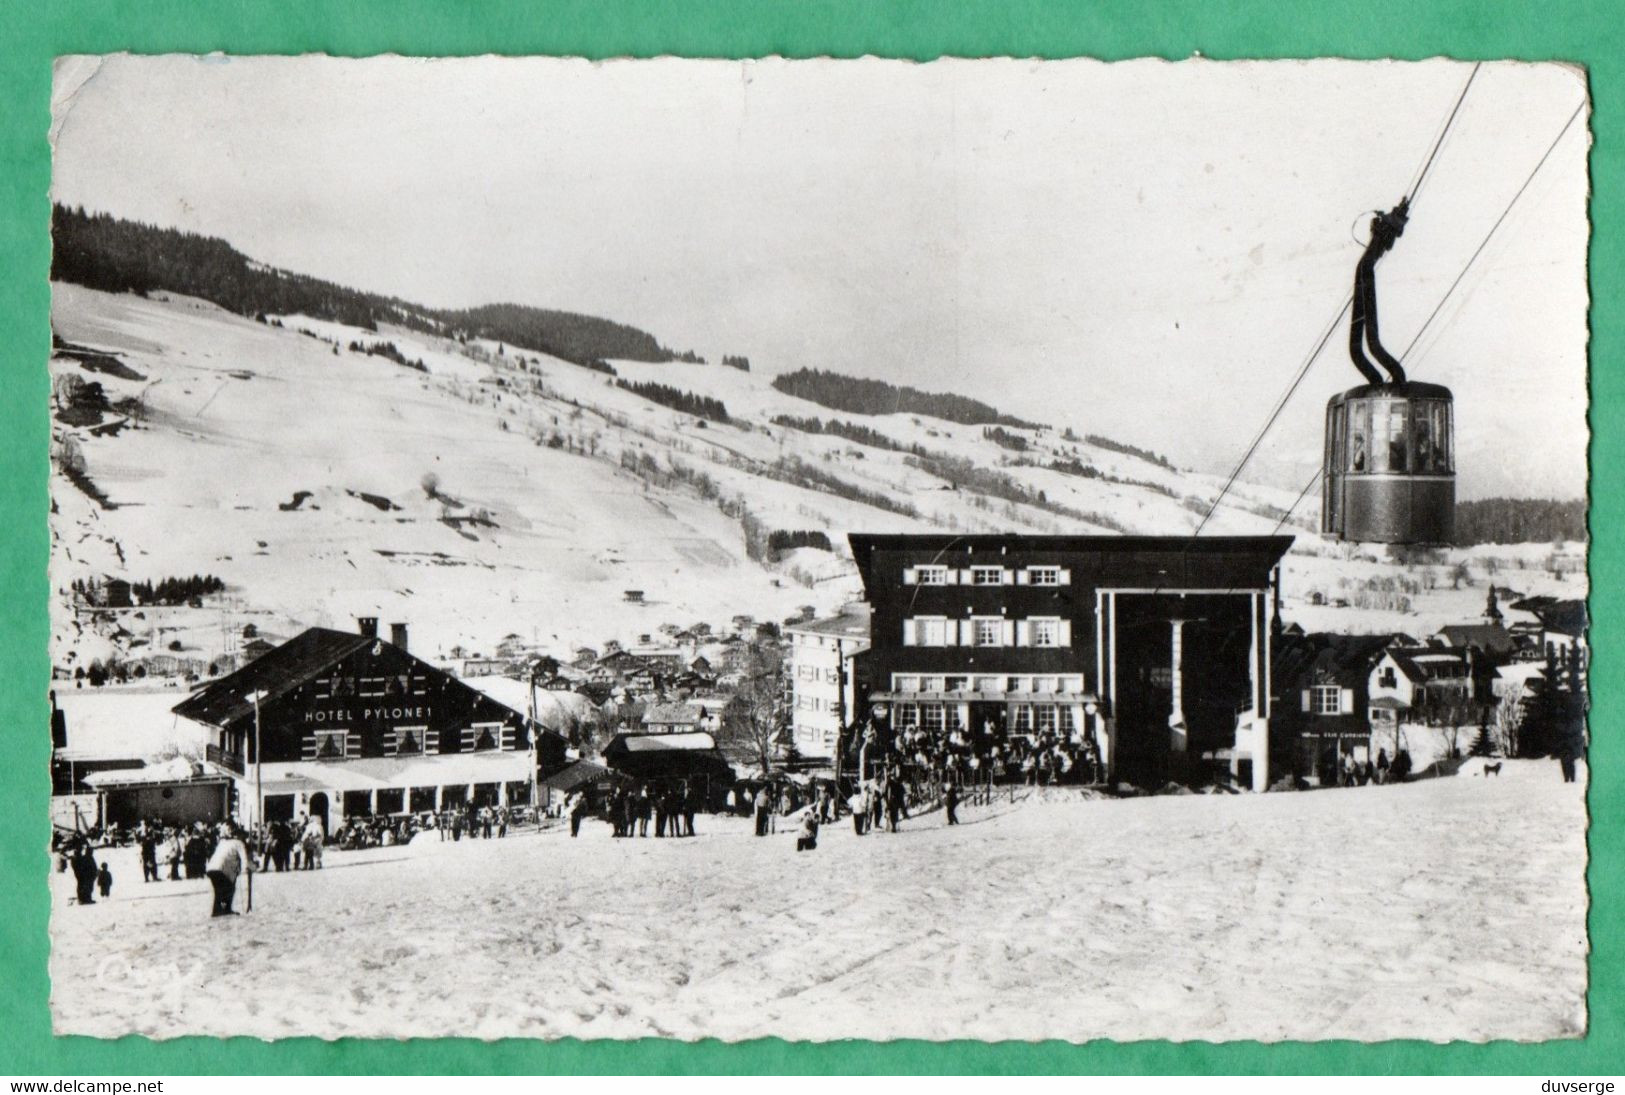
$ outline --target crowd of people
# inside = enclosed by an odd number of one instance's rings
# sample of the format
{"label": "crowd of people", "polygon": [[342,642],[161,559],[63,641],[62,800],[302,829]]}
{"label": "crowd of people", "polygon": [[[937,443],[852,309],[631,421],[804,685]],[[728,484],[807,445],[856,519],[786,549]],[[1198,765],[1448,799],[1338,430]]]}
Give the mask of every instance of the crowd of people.
{"label": "crowd of people", "polygon": [[98,892],[103,901],[110,898],[114,880],[109,864],[97,861],[96,851],[134,843],[138,846],[144,882],[208,879],[212,890],[211,916],[234,915],[233,904],[237,879],[256,867],[240,827],[230,820],[211,825],[200,821],[187,825],[167,826],[158,821],[143,822],[131,831],[112,826],[68,833],[59,831],[53,839],[60,872],[72,871],[76,887],[72,904],[95,905]]}
{"label": "crowd of people", "polygon": [[1045,729],[1032,734],[1009,734],[1004,728],[988,722],[980,731],[970,731],[951,718],[942,730],[907,724],[892,731],[873,724],[852,739],[849,759],[864,766],[866,776],[880,768],[891,769],[916,792],[930,784],[938,795],[948,785],[962,788],[979,785],[1018,784],[1033,786],[1077,785],[1102,783],[1107,776],[1099,748],[1092,737]]}
{"label": "crowd of people", "polygon": [[[649,837],[652,823],[656,838],[695,836],[694,818],[705,806],[702,788],[688,780],[617,782],[602,799],[601,816],[610,823],[614,838]],[[593,795],[589,789],[581,789],[567,797],[563,810],[569,816],[571,837],[578,837],[582,822],[593,813]]]}
{"label": "crowd of people", "polygon": [[1340,751],[1334,777],[1328,781],[1323,776],[1323,783],[1349,787],[1408,781],[1414,764],[1408,750],[1401,745],[1391,762],[1385,748],[1380,748],[1375,758],[1368,756],[1363,762],[1357,759],[1351,746]]}

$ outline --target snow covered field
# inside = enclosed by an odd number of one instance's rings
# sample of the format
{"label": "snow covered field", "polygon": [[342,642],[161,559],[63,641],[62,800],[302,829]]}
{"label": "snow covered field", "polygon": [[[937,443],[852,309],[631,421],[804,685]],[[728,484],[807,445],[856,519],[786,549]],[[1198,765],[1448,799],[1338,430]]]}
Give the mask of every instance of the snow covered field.
{"label": "snow covered field", "polygon": [[905,823],[903,834],[854,837],[848,824],[826,829],[817,852],[797,855],[788,830],[757,840],[738,819],[701,818],[698,839],[616,841],[596,822],[576,841],[557,831],[486,842],[428,843],[333,856],[322,873],[261,876],[252,915],[210,922],[205,882],[142,884],[133,851],[113,853],[114,897],[93,907],[68,907],[68,877],[53,874],[53,1008],[58,1032],[91,1035],[600,1037],[1108,1039],[1551,1039],[1583,1034],[1587,977],[1584,784],[1563,785],[1554,762],[1511,762],[1500,778],[1463,775],[1404,786],[1272,795],[1009,802],[964,811],[956,830],[935,813]]}

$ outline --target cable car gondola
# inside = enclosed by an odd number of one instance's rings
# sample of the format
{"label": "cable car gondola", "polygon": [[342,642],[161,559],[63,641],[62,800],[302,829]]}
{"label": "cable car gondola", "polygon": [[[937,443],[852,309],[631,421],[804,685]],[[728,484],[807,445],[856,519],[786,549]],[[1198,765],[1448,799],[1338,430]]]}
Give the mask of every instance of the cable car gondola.
{"label": "cable car gondola", "polygon": [[[1374,266],[1402,234],[1409,215],[1409,198],[1388,213],[1378,213],[1371,221],[1371,237],[1357,267],[1352,303],[1349,348],[1351,360],[1369,382],[1334,396],[1327,404],[1323,464],[1322,533],[1344,541],[1396,544],[1441,544],[1452,540],[1455,492],[1453,397],[1442,385],[1409,381],[1400,363],[1380,344]],[[1379,373],[1371,358],[1381,364],[1388,377]]]}

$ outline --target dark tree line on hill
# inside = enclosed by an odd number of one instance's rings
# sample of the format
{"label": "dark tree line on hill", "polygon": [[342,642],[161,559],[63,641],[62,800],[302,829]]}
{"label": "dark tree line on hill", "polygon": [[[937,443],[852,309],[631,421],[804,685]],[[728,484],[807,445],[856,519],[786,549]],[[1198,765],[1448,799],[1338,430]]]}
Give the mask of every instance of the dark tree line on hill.
{"label": "dark tree line on hill", "polygon": [[632,382],[616,380],[617,386],[651,401],[700,418],[724,422],[730,421],[723,401],[652,382]]}
{"label": "dark tree line on hill", "polygon": [[[193,575],[181,577],[166,577],[156,582],[142,581],[130,583],[130,595],[136,603],[144,605],[184,605],[200,599],[205,596],[221,592],[226,588],[223,580],[213,575]],[[102,596],[103,585],[95,580],[75,579],[71,585],[74,591],[95,601]]]}
{"label": "dark tree line on hill", "polygon": [[1096,447],[1141,459],[1167,469],[1174,469],[1172,463],[1165,457],[1153,451],[1117,441],[1099,435],[1087,434],[1083,440]]}
{"label": "dark tree line on hill", "polygon": [[146,294],[161,290],[197,297],[240,315],[299,313],[373,330],[380,318],[393,318],[400,303],[317,279],[257,266],[223,240],[54,205],[52,278],[104,291]]}
{"label": "dark tree line on hill", "polygon": [[662,347],[653,335],[632,327],[596,317],[510,303],[499,303],[452,311],[435,312],[433,317],[450,327],[472,336],[543,353],[580,365],[608,358],[653,362],[671,361],[675,355]]}
{"label": "dark tree line on hill", "polygon": [[807,547],[829,552],[834,550],[828,535],[820,530],[774,530],[768,537],[768,547],[776,556],[800,548]]}
{"label": "dark tree line on hill", "polygon": [[1455,543],[1465,546],[1489,543],[1548,543],[1560,540],[1583,541],[1587,539],[1587,500],[1515,499],[1498,497],[1457,503],[1455,513]]}
{"label": "dark tree line on hill", "polygon": [[786,415],[777,415],[771,420],[774,424],[808,433],[838,436],[866,446],[889,451],[923,451],[917,446],[906,446],[878,431],[865,426],[836,419],[825,421],[815,418],[803,418]]}
{"label": "dark tree line on hill", "polygon": [[376,331],[379,322],[393,323],[434,335],[485,338],[589,367],[609,357],[662,363],[678,357],[645,331],[598,317],[505,303],[458,310],[438,310],[254,263],[224,240],[57,205],[52,208],[53,279],[103,291],[147,294],[166,291],[197,297],[244,316],[299,314]]}
{"label": "dark tree line on hill", "polygon": [[350,351],[384,358],[403,366],[423,372],[429,372],[422,359],[408,359],[393,342],[367,343],[352,341],[348,347]]}
{"label": "dark tree line on hill", "polygon": [[1037,429],[1039,425],[1002,414],[992,407],[971,398],[951,393],[933,393],[877,380],[857,378],[822,370],[802,369],[775,377],[771,385],[779,391],[843,412],[871,415],[898,413],[920,414],[968,425],[997,425]]}
{"label": "dark tree line on hill", "polygon": [[741,355],[724,355],[721,359],[721,364],[727,367],[733,368],[746,372],[750,372],[750,363],[748,357]]}
{"label": "dark tree line on hill", "polygon": [[983,428],[983,437],[994,442],[1004,448],[1019,452],[1026,451],[1029,446],[1027,438],[1021,435],[1006,430],[1000,427],[995,426]]}

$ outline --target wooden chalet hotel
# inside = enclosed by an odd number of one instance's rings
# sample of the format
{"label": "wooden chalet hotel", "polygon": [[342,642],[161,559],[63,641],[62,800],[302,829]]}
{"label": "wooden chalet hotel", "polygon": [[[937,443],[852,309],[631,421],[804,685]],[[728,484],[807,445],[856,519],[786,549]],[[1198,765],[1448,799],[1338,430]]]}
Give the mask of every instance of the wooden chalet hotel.
{"label": "wooden chalet hotel", "polygon": [[1112,779],[1145,785],[1192,776],[1203,761],[1222,766],[1257,791],[1268,786],[1272,590],[1291,537],[1201,537],[854,534],[849,538],[872,611],[871,650],[856,659],[862,706],[898,727],[997,729],[1016,735],[1046,731],[1096,743]]}
{"label": "wooden chalet hotel", "polygon": [[219,737],[208,758],[233,773],[240,817],[254,821],[256,695],[263,760],[260,769],[267,821],[304,815],[321,818],[331,831],[347,816],[415,812],[459,806],[529,803],[534,780],[564,765],[564,738],[533,726],[526,717],[407,652],[406,626],[393,624],[391,642],[379,637],[376,618],[362,618],[355,634],[314,627],[199,691],[175,707],[175,713],[214,728]]}

